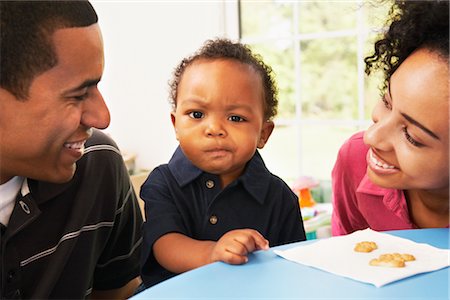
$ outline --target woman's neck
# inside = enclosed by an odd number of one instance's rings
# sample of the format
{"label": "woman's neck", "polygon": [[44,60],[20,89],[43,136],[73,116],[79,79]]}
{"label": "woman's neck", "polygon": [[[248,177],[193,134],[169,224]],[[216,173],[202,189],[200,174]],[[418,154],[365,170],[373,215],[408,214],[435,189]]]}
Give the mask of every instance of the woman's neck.
{"label": "woman's neck", "polygon": [[449,217],[449,193],[448,189],[446,191],[434,192],[423,190],[411,190],[405,191],[410,216],[413,222],[420,228],[435,228],[448,227],[450,222]]}

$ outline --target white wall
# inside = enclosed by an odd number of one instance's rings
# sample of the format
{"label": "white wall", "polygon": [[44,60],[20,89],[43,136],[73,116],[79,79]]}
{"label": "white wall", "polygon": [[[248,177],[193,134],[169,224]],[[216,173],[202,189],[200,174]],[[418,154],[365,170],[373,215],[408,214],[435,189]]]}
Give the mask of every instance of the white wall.
{"label": "white wall", "polygon": [[[224,0],[220,1],[109,1],[93,0],[92,2],[97,12],[103,35],[105,50],[105,69],[100,88],[111,112],[111,126],[106,130],[115,140],[123,151],[136,153],[136,169],[150,169],[162,163],[167,163],[177,145],[170,120],[170,106],[168,102],[168,81],[174,68],[182,58],[199,48],[206,39],[222,36],[233,38],[237,38],[236,5]],[[231,18],[233,22],[225,22]]]}

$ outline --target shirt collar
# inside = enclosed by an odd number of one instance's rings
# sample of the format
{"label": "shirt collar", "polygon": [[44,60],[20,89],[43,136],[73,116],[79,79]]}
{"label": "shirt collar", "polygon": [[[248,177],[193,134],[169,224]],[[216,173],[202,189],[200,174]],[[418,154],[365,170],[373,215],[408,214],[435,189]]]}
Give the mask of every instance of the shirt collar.
{"label": "shirt collar", "polygon": [[[270,184],[270,179],[272,175],[266,167],[258,151],[256,151],[252,159],[248,162],[244,172],[233,185],[241,183],[243,186],[255,200],[262,204],[268,192]],[[183,187],[192,182],[205,172],[195,166],[184,154],[180,146],[178,146],[174,154],[168,164],[169,169],[180,187]]]}
{"label": "shirt collar", "polygon": [[204,172],[192,164],[192,163],[184,154],[180,146],[178,146],[175,152],[169,162],[168,167],[171,172],[175,178],[179,186],[183,187],[194,180]]}
{"label": "shirt collar", "polygon": [[393,210],[397,210],[399,208],[407,214],[408,210],[405,196],[402,190],[395,189],[383,188],[371,182],[366,173],[358,186],[357,192],[375,196],[382,197],[385,205]]}
{"label": "shirt collar", "polygon": [[74,180],[74,178],[70,181],[66,183],[60,184],[38,181],[28,178],[26,178],[23,183],[21,190],[21,195],[24,197],[28,195],[28,194],[32,194],[37,204],[43,203],[53,198],[62,193],[69,188]]}

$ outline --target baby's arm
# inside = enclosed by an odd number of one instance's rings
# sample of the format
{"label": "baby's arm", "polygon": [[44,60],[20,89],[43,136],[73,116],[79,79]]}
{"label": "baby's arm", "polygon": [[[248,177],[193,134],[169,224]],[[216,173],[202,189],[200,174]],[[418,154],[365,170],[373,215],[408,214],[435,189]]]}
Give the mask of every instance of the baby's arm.
{"label": "baby's arm", "polygon": [[159,264],[168,270],[174,273],[180,273],[217,261],[222,261],[231,264],[242,264],[248,261],[247,255],[252,252],[258,250],[265,250],[269,248],[269,243],[258,231],[251,229],[239,229],[230,231],[223,235],[217,242],[196,240],[179,233],[169,233],[164,235],[155,242],[153,248],[154,254]]}

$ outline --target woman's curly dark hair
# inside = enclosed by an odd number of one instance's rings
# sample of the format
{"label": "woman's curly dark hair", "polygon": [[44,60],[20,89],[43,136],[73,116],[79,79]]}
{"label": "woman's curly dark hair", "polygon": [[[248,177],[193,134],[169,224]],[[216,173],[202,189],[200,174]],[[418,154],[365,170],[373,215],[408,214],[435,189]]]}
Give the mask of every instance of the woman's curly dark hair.
{"label": "woman's curly dark hair", "polygon": [[169,82],[170,90],[170,102],[174,111],[176,108],[177,94],[179,85],[186,68],[199,59],[231,59],[250,66],[261,76],[264,92],[264,116],[266,120],[271,120],[277,113],[277,109],[278,101],[277,96],[278,92],[273,74],[272,68],[264,63],[261,56],[252,52],[248,46],[238,42],[233,42],[229,39],[220,38],[207,40],[201,48],[191,56],[183,59],[173,72],[173,79]]}
{"label": "woman's curly dark hair", "polygon": [[388,19],[386,25],[389,26],[383,37],[376,42],[373,54],[365,58],[366,67],[365,72],[369,75],[373,69],[381,69],[384,73],[384,82],[382,87],[383,91],[387,88],[390,78],[403,61],[416,49],[424,47],[448,61],[449,55],[449,0],[415,1],[408,0],[400,1],[396,0],[390,9]]}

